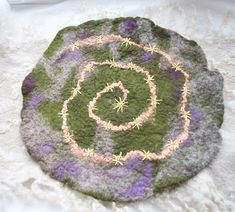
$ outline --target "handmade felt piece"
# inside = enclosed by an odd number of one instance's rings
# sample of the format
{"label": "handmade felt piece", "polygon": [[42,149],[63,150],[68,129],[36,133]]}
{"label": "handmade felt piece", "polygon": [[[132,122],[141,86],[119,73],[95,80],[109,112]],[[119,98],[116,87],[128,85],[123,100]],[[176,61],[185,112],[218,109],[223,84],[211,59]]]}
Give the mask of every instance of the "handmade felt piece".
{"label": "handmade felt piece", "polygon": [[24,79],[22,87],[23,102],[21,130],[22,138],[30,154],[39,164],[43,170],[55,179],[74,189],[99,199],[111,201],[134,201],[148,198],[165,189],[175,187],[189,179],[209,164],[219,151],[221,140],[219,129],[223,121],[224,106],[222,93],[223,85],[223,77],[216,71],[209,71],[204,53],[196,42],[186,39],[175,32],[161,28],[148,19],[129,17],[125,18],[95,20],[89,21],[78,26],[71,26],[60,30],[31,73]]}

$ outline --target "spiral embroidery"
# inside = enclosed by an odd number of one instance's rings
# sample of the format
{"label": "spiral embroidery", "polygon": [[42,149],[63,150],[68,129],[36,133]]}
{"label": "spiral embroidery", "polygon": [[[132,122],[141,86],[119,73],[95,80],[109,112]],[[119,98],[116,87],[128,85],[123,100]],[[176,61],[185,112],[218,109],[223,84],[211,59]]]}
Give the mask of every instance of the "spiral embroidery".
{"label": "spiral embroidery", "polygon": [[159,154],[153,153],[148,150],[138,151],[140,150],[130,151],[124,156],[121,151],[119,155],[113,155],[113,157],[107,157],[101,154],[96,153],[91,149],[84,149],[80,147],[75,140],[68,125],[67,118],[69,114],[68,107],[68,103],[74,99],[77,95],[81,94],[81,87],[87,73],[94,71],[96,66],[109,65],[111,68],[114,67],[121,69],[120,72],[124,69],[134,71],[143,75],[150,92],[150,102],[148,107],[137,117],[133,117],[133,121],[119,125],[114,125],[109,121],[102,120],[95,112],[98,108],[96,106],[97,100],[104,94],[108,92],[112,92],[114,88],[119,88],[123,95],[123,97],[118,99],[114,105],[114,109],[121,113],[128,104],[127,99],[129,91],[125,87],[120,81],[109,84],[102,90],[96,93],[95,97],[87,104],[89,117],[95,121],[97,125],[109,131],[116,132],[130,130],[134,128],[138,129],[156,113],[157,107],[161,100],[157,98],[157,88],[153,81],[154,79],[152,75],[145,69],[131,62],[126,64],[120,63],[114,60],[108,60],[101,62],[91,62],[85,65],[82,70],[78,81],[76,87],[72,89],[71,97],[64,101],[61,112],[62,120],[62,129],[64,142],[69,144],[72,153],[80,157],[89,157],[100,163],[113,163],[116,165],[122,165],[125,160],[134,157],[140,157],[144,160],[161,160],[167,157],[178,148],[181,143],[188,138],[191,112],[187,111],[186,112],[187,98],[189,91],[188,87],[189,83],[189,76],[182,66],[170,57],[167,53],[155,46],[145,46],[141,44],[137,44],[128,38],[124,38],[119,35],[115,35],[111,34],[106,36],[90,37],[83,40],[79,40],[60,51],[59,54],[66,50],[73,50],[88,46],[107,43],[115,41],[119,41],[125,46],[134,46],[142,49],[145,51],[162,55],[171,65],[174,70],[182,73],[185,79],[181,94],[180,111],[183,122],[183,131],[174,140],[170,140],[165,144],[161,153]]}

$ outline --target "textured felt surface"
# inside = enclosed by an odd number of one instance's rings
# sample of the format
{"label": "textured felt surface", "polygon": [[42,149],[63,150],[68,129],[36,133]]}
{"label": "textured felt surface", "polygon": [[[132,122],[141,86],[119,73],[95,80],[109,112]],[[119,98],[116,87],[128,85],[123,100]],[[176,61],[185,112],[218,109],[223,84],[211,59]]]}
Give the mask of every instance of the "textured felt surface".
{"label": "textured felt surface", "polygon": [[[223,78],[218,72],[208,70],[205,56],[200,47],[193,41],[187,40],[178,34],[155,25],[149,20],[141,18],[120,18],[112,20],[106,19],[87,22],[77,27],[67,27],[59,32],[34,69],[25,79],[22,86],[22,92],[24,96],[24,106],[22,113],[21,133],[29,152],[40,164],[42,168],[54,178],[75,189],[103,200],[130,201],[145,199],[162,190],[180,184],[193,176],[208,164],[216,155],[219,149],[221,139],[218,130],[223,120],[223,100],[222,96]],[[69,105],[69,111],[68,122],[80,147],[94,149],[94,151],[108,156],[122,152],[124,154],[132,150],[147,150],[157,153],[161,152],[165,142],[175,137],[182,129],[182,125],[178,110],[184,78],[181,73],[175,71],[160,54],[146,52],[132,46],[125,46],[118,42],[66,51],[61,52],[62,49],[78,40],[84,40],[90,37],[113,34],[128,38],[136,43],[146,45],[153,45],[162,49],[178,60],[186,69],[190,77],[188,102],[187,107],[191,114],[189,136],[172,155],[163,160],[151,161],[135,158],[125,161],[120,167],[113,164],[98,164],[88,158],[82,159],[72,154],[67,144],[63,142],[63,138],[61,130],[62,119],[59,115],[64,101],[68,98],[79,77],[80,67],[88,62],[109,60],[113,58],[117,61],[125,63],[132,62],[147,69],[154,77],[154,82],[158,87],[158,97],[162,100],[154,117],[140,128],[122,132],[111,132],[96,126],[95,122],[88,116],[87,105],[94,96],[96,92],[114,81],[120,80],[129,89],[128,106],[123,113],[117,113],[112,107],[113,99],[121,96],[119,91],[108,93],[98,102],[98,114],[103,118],[118,124],[129,121],[141,112],[148,105],[149,91],[141,76],[128,70],[122,72],[113,67],[105,66],[100,67],[88,76],[82,87],[81,93]]]}

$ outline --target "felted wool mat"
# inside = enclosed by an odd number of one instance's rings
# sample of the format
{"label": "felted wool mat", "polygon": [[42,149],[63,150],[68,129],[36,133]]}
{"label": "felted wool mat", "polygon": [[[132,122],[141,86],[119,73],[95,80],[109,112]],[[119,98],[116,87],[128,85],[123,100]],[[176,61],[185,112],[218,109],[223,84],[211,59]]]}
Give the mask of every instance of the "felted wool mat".
{"label": "felted wool mat", "polygon": [[165,189],[177,186],[192,177],[209,164],[215,157],[219,150],[221,142],[221,137],[218,131],[223,121],[224,106],[222,93],[223,87],[223,78],[219,72],[208,70],[206,58],[202,50],[195,41],[189,40],[174,32],[157,26],[149,19],[137,17],[95,20],[89,21],[78,26],[71,26],[60,30],[33,70],[25,79],[22,86],[23,102],[21,130],[21,135],[30,155],[36,160],[44,171],[57,180],[74,189],[103,200],[112,201],[133,201],[145,199]]}

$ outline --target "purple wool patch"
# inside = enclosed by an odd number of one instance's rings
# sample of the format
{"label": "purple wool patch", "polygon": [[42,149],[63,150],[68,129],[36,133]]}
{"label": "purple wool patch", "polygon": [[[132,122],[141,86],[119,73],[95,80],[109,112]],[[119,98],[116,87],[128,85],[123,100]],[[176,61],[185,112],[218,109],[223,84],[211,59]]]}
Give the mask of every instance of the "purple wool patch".
{"label": "purple wool patch", "polygon": [[138,198],[144,196],[147,189],[150,185],[152,180],[153,164],[151,163],[146,163],[145,166],[145,171],[143,175],[138,179],[129,187],[121,191],[120,194],[122,197],[129,198],[134,198],[132,199]]}
{"label": "purple wool patch", "polygon": [[194,123],[199,124],[203,119],[203,112],[200,110],[201,109],[195,106],[194,106],[190,108],[191,116],[191,121]]}
{"label": "purple wool patch", "polygon": [[47,143],[39,144],[37,147],[37,152],[43,155],[47,155],[53,152],[54,152],[55,148],[55,143],[48,141]]}
{"label": "purple wool patch", "polygon": [[146,52],[140,57],[140,60],[145,63],[151,62],[152,60],[156,58],[157,54],[156,53]]}
{"label": "purple wool patch", "polygon": [[180,144],[180,148],[185,148],[191,146],[193,142],[191,136],[189,136],[184,142]]}
{"label": "purple wool patch", "polygon": [[179,99],[180,101],[182,94],[182,90],[181,92],[182,87],[179,84],[179,79],[184,78],[183,74],[181,72],[177,71],[176,71],[173,69],[167,69],[169,70],[165,71],[165,75],[171,79],[172,80],[173,90],[173,94],[179,102]]}
{"label": "purple wool patch", "polygon": [[22,93],[25,95],[29,93],[35,88],[36,84],[35,79],[30,75],[26,76],[26,77],[23,82],[22,89]]}
{"label": "purple wool patch", "polygon": [[57,162],[53,169],[52,174],[55,178],[61,181],[62,181],[67,177],[71,177],[78,178],[81,172],[81,170],[77,167],[76,162],[77,161],[71,160],[64,160]]}
{"label": "purple wool patch", "polygon": [[132,35],[137,28],[138,26],[137,21],[133,19],[125,19],[127,20],[123,21],[123,25],[124,29],[127,34]]}
{"label": "purple wool patch", "polygon": [[84,30],[79,36],[80,39],[85,39],[90,37],[94,35],[93,33],[88,30]]}
{"label": "purple wool patch", "polygon": [[121,167],[114,167],[107,171],[106,175],[108,175],[106,176],[112,179],[116,179],[126,177],[128,173],[130,170],[129,170],[125,167],[119,166]]}
{"label": "purple wool patch", "polygon": [[169,69],[171,70],[168,70],[165,72],[167,76],[173,79],[173,80],[177,80],[181,78],[182,77],[184,77],[182,73],[180,71],[176,71],[173,69]]}
{"label": "purple wool patch", "polygon": [[180,88],[176,86],[174,86],[174,95],[179,102],[180,98],[181,100],[182,94],[181,88]]}
{"label": "purple wool patch", "polygon": [[81,51],[75,50],[74,51],[70,50],[71,51],[66,51],[61,54],[55,61],[54,63],[57,64],[55,63],[60,63],[64,61],[65,60],[76,60],[80,58],[81,58],[82,54]]}
{"label": "purple wool patch", "polygon": [[144,160],[139,159],[141,158],[136,157],[134,158],[133,158],[126,160],[123,166],[124,167],[125,167],[130,170],[134,170],[135,169],[141,165],[142,165],[143,161]]}
{"label": "purple wool patch", "polygon": [[112,179],[121,178],[126,177],[128,173],[129,173],[134,170],[140,167],[143,163],[143,161],[141,159],[137,158],[132,158],[124,162],[124,164],[122,166],[116,167],[111,168],[107,173],[107,176]]}
{"label": "purple wool patch", "polygon": [[35,94],[34,94],[28,102],[27,104],[28,108],[33,109],[37,108],[41,102],[42,102],[44,98],[44,94],[40,92]]}

